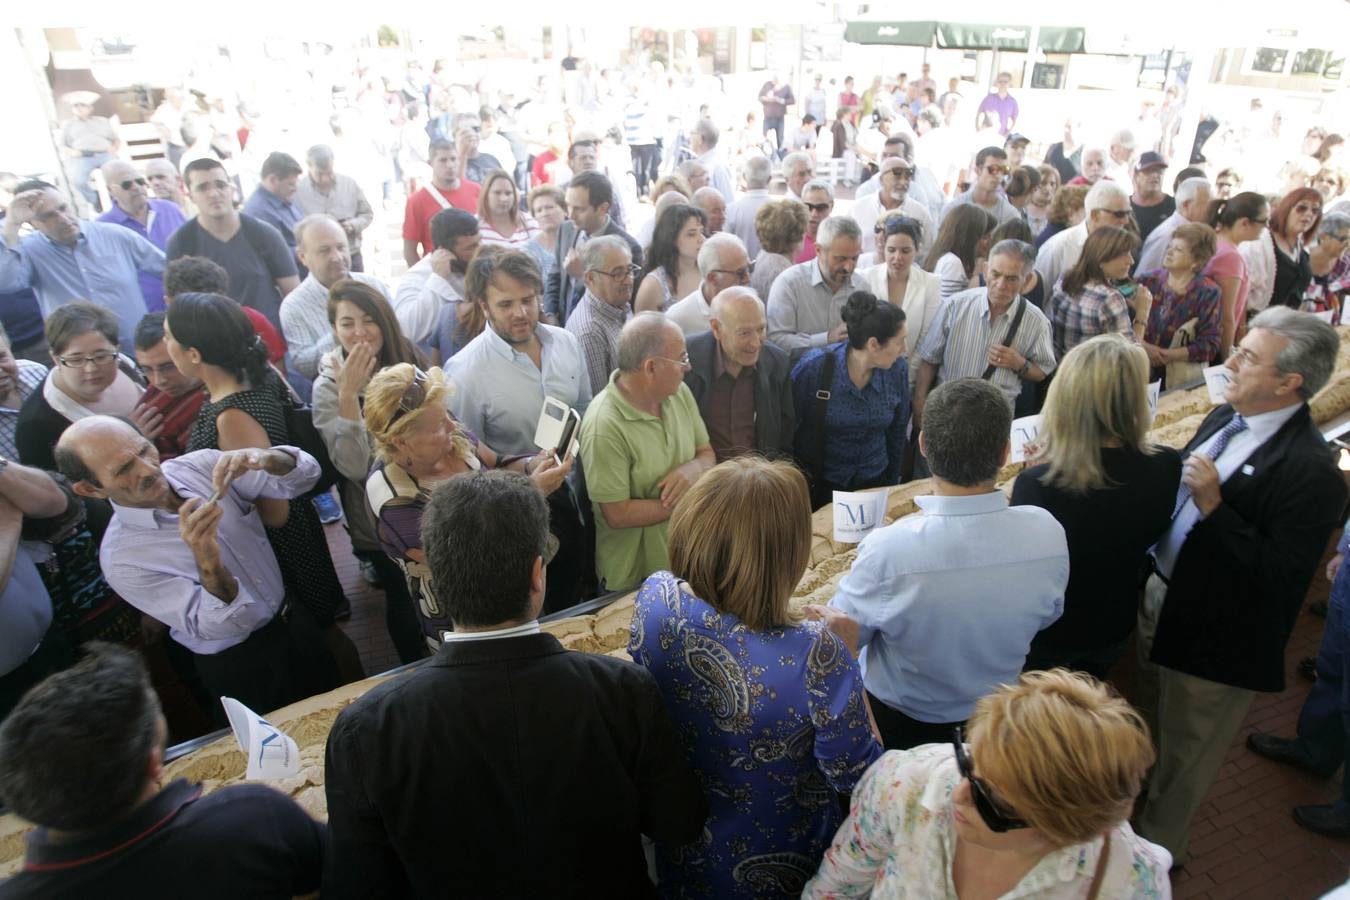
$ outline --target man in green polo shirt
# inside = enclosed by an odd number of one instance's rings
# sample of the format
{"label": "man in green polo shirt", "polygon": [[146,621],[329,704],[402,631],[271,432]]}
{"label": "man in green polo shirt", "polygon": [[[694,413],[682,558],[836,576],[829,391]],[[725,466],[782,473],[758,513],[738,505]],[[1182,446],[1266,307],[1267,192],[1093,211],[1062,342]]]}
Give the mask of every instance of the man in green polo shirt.
{"label": "man in green polo shirt", "polygon": [[587,409],[580,430],[581,457],[596,521],[596,569],[606,590],[634,588],[648,575],[668,566],[666,545],[667,521],[680,498],[701,475],[715,464],[715,456],[696,402],[682,378],[690,366],[682,330],[658,311],[636,314],[621,330],[617,350],[617,369]]}

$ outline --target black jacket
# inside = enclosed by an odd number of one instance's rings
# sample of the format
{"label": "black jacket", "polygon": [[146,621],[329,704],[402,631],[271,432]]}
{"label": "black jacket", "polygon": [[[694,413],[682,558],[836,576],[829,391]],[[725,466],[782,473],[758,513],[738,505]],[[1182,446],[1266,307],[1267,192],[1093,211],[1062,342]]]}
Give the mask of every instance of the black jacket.
{"label": "black jacket", "polygon": [[[584,292],[584,287],[581,279],[574,279],[565,271],[565,261],[570,250],[579,246],[579,234],[576,225],[570,219],[563,222],[559,229],[553,266],[546,278],[543,312],[556,317],[558,325],[563,325]],[[617,224],[611,216],[604,229],[595,236],[616,236],[625,240],[629,247],[633,265],[643,266],[643,251],[640,245]]]}
{"label": "black jacket", "polygon": [[323,898],[367,897],[654,898],[639,835],[678,845],[699,837],[708,807],[699,783],[687,765],[654,677],[640,666],[614,658],[568,651],[547,633],[508,638],[449,643],[415,671],[379,685],[341,713],[330,732],[326,753],[326,785],[331,841],[323,887]]}
{"label": "black jacket", "polygon": [[[1331,451],[1316,428],[1306,404],[1222,484],[1222,504],[1194,526],[1180,549],[1160,617],[1151,655],[1152,662],[1208,680],[1255,691],[1276,692],[1285,689],[1284,652],[1300,608],[1327,545],[1328,535],[1341,521],[1347,491]],[[1235,413],[1225,404],[1210,412],[1185,450],[1193,450],[1225,426]]]}
{"label": "black jacket", "polygon": [[[790,374],[791,367],[788,355],[783,350],[766,342],[762,346],[755,373],[755,449],[766,458],[791,457],[795,426],[795,415]],[[683,378],[694,397],[706,424],[708,418],[706,405],[715,370],[715,356],[719,350],[712,331],[691,335],[687,340],[687,350],[692,368]]]}

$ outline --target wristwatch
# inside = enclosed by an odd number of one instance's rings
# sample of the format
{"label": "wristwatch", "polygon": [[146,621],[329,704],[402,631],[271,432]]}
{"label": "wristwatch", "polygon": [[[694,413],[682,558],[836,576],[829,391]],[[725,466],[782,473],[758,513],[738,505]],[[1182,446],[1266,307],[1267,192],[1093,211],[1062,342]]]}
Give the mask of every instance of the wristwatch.
{"label": "wristwatch", "polygon": [[1024,362],[1020,368],[1016,372],[1017,376],[1021,379],[1025,378],[1031,364],[1030,360],[1024,357]]}

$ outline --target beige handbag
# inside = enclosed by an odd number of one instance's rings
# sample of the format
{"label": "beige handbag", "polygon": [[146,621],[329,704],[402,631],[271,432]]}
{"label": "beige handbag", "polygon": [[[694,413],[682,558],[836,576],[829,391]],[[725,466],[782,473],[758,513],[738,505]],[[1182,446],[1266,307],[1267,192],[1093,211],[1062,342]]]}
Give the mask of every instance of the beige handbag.
{"label": "beige handbag", "polygon": [[[1165,386],[1170,389],[1203,379],[1206,366],[1204,362],[1188,361],[1167,362],[1165,369]],[[1173,349],[1187,347],[1195,341],[1195,333],[1198,326],[1198,318],[1191,318],[1175,331],[1169,346]]]}

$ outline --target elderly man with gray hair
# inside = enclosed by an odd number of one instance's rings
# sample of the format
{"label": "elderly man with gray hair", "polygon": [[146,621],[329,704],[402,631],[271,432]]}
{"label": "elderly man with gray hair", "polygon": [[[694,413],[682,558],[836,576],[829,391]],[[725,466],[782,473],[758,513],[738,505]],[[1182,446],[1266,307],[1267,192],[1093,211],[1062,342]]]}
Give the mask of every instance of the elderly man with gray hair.
{"label": "elderly man with gray hair", "polygon": [[702,118],[697,121],[690,130],[689,137],[690,148],[695,160],[704,166],[710,177],[710,183],[722,196],[725,202],[730,203],[733,199],[733,185],[729,171],[717,148],[720,132],[715,123],[710,118]]}
{"label": "elderly man with gray hair", "polygon": [[1050,324],[1044,312],[1021,296],[1033,274],[1034,248],[1024,242],[1010,239],[996,243],[989,253],[985,286],[956,293],[943,302],[919,349],[920,369],[913,396],[915,428],[921,429],[924,403],[933,385],[963,378],[981,378],[1002,390],[1011,411],[1025,381],[1042,382],[1056,366]]}
{"label": "elderly man with gray hair", "polygon": [[334,172],[334,151],[329,145],[317,144],[308,149],[306,156],[306,175],[299,180],[294,201],[305,215],[327,214],[338,222],[346,234],[350,251],[352,272],[364,272],[361,248],[361,234],[373,221],[373,210],[355,179],[350,176]]}
{"label": "elderly man with gray hair", "polygon": [[682,379],[690,367],[684,336],[663,314],[650,311],[636,314],[623,328],[618,343],[617,369],[588,407],[580,429],[580,450],[596,524],[596,571],[605,591],[633,588],[653,572],[667,567],[666,532],[668,519],[680,498],[717,461],[696,401]]}
{"label": "elderly man with gray hair", "polygon": [[592,394],[597,394],[605,388],[612,371],[616,368],[619,336],[631,313],[630,305],[633,289],[633,280],[639,270],[632,262],[630,249],[626,241],[611,234],[591,239],[582,246],[580,253],[583,269],[584,294],[564,327],[576,337],[581,346]]}
{"label": "elderly man with gray hair", "polygon": [[[745,246],[748,255],[752,260],[758,256],[762,248],[754,224],[755,215],[761,207],[771,199],[768,189],[772,176],[772,163],[763,155],[753,155],[744,162],[741,173],[746,189],[727,209],[724,230],[739,237]],[[783,170],[787,171],[786,158]]]}
{"label": "elderly man with gray hair", "polygon": [[1184,180],[1177,189],[1175,196],[1176,210],[1149,234],[1143,245],[1134,271],[1141,274],[1153,271],[1162,267],[1164,254],[1173,235],[1181,225],[1189,223],[1206,223],[1212,192],[1211,183],[1205,178],[1197,177]]}
{"label": "elderly man with gray hair", "polygon": [[687,337],[711,329],[711,305],[714,298],[725,289],[737,285],[749,285],[753,268],[745,246],[738,237],[729,233],[718,233],[708,238],[699,250],[697,262],[702,279],[698,288],[669,308],[666,313],[669,319],[677,324]]}
{"label": "elderly man with gray hair", "polygon": [[695,191],[692,198],[692,204],[702,210],[707,218],[706,233],[710,235],[723,231],[726,221],[728,203],[716,189],[710,186],[706,186]]}
{"label": "elderly man with gray hair", "polygon": [[793,363],[809,348],[825,346],[843,339],[848,332],[841,318],[841,311],[851,292],[868,289],[866,279],[855,270],[861,252],[862,234],[857,222],[844,216],[826,218],[819,226],[816,247],[816,257],[788,268],[773,282],[768,303],[769,340],[788,353]]}
{"label": "elderly man with gray hair", "polygon": [[803,200],[805,187],[814,178],[814,165],[811,158],[807,153],[799,151],[791,153],[784,157],[781,163],[781,171],[785,181],[785,193],[788,199]]}
{"label": "elderly man with gray hair", "polygon": [[1060,278],[1076,264],[1089,234],[1097,228],[1106,225],[1125,227],[1132,215],[1128,192],[1121,185],[1101,179],[1090,188],[1084,202],[1086,216],[1084,221],[1053,236],[1042,245],[1036,258],[1035,269],[1040,275],[1048,297],[1053,291]]}
{"label": "elderly man with gray hair", "polygon": [[[1184,450],[1182,485],[1171,525],[1151,551],[1153,575],[1148,579],[1139,617],[1140,676],[1149,676],[1157,695],[1142,691],[1134,701],[1151,721],[1159,755],[1137,831],[1163,846],[1184,864],[1191,818],[1202,804],[1257,693],[1285,690],[1287,643],[1333,529],[1343,521],[1346,488],[1334,456],[1311,415],[1308,400],[1331,378],[1340,343],[1335,330],[1309,313],[1273,307],[1259,314],[1227,363],[1226,402],[1207,415]],[[1343,719],[1335,707],[1322,721],[1336,731],[1334,754],[1316,755],[1301,740],[1296,748],[1258,733],[1248,743],[1258,753],[1330,776],[1343,760]],[[1350,826],[1343,808],[1298,807],[1293,816],[1304,828],[1341,837],[1350,836]],[[1336,623],[1334,598],[1328,634]],[[1328,679],[1342,677],[1340,671],[1326,670]],[[1341,686],[1331,703],[1341,704]]]}
{"label": "elderly man with gray hair", "polygon": [[685,382],[696,400],[718,462],[753,451],[769,458],[791,455],[796,423],[787,353],[767,342],[765,306],[751,287],[732,286],[715,295],[711,307],[711,330],[687,338],[691,369],[685,374]]}

